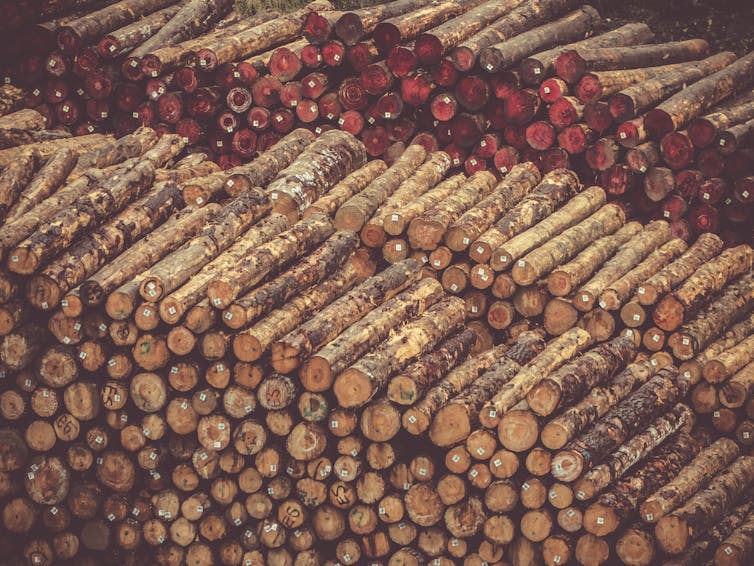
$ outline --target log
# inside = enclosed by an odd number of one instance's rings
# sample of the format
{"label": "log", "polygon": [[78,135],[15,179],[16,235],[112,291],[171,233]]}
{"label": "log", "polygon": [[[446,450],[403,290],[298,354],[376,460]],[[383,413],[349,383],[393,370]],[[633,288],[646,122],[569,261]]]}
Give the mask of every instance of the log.
{"label": "log", "polygon": [[7,166],[0,176],[0,214],[7,217],[7,213],[11,207],[15,204],[22,190],[28,185],[35,173],[39,164],[38,154],[31,150],[20,155],[18,159]]}
{"label": "log", "polygon": [[714,560],[716,564],[725,565],[731,565],[742,564],[754,554],[754,513],[752,513],[722,542],[716,551]]}
{"label": "log", "polygon": [[724,470],[711,479],[709,484],[693,496],[681,507],[660,519],[655,526],[655,535],[658,543],[662,550],[672,555],[676,555],[685,551],[693,540],[717,522],[722,519],[751,482],[754,458],[747,456],[741,456]]}
{"label": "log", "polygon": [[605,383],[634,359],[637,352],[636,346],[626,337],[618,337],[608,342],[597,346],[543,378],[527,395],[527,402],[531,410],[538,415],[545,416],[553,414],[559,407],[570,407],[596,387]]}
{"label": "log", "polygon": [[[271,346],[271,365],[279,372],[288,373],[299,367],[306,358],[336,337],[351,324],[356,322],[369,312],[408,287],[418,280],[420,275],[420,265],[413,260],[409,259],[397,263],[369,279],[296,329]],[[318,392],[302,375],[302,382],[308,390]]]}
{"label": "log", "polygon": [[108,143],[92,149],[86,152],[81,151],[76,166],[66,179],[69,183],[75,180],[91,168],[95,167],[100,169],[122,163],[131,158],[140,157],[157,143],[157,133],[150,128],[140,128],[132,133],[115,140],[110,140]]}
{"label": "log", "polygon": [[366,223],[389,196],[393,194],[400,185],[409,178],[424,161],[427,154],[421,146],[411,145],[404,152],[398,160],[364,189],[341,206],[335,216],[334,222],[335,228],[360,231]]}
{"label": "log", "polygon": [[589,6],[584,6],[559,19],[524,32],[510,39],[482,49],[479,55],[479,65],[488,72],[498,72],[519,62],[526,57],[544,48],[548,48],[559,43],[577,39],[584,34],[600,24],[601,18],[596,10]]}
{"label": "log", "polygon": [[754,95],[750,89],[727,101],[715,106],[709,114],[696,118],[689,123],[688,130],[689,137],[696,148],[705,148],[713,142],[717,133],[726,130],[733,125],[742,123],[754,118]]}
{"label": "log", "polygon": [[[582,475],[574,484],[576,498],[583,501],[591,499],[622,477],[629,470],[645,458],[671,435],[680,429],[691,430],[694,424],[695,418],[690,408],[680,402],[665,414],[654,419],[647,427],[624,443],[601,463]],[[585,525],[590,532],[591,518],[588,510],[585,516]]]}
{"label": "log", "polygon": [[348,46],[354,46],[363,38],[371,33],[379,22],[411,12],[429,3],[429,0],[395,0],[391,2],[366,7],[342,14],[333,27],[334,34]]}
{"label": "log", "polygon": [[697,455],[667,483],[648,496],[640,506],[640,516],[646,523],[656,523],[663,517],[680,506],[704,486],[708,479],[714,477],[733,462],[739,456],[740,450],[736,443],[726,438],[721,438],[704,449]]}
{"label": "log", "polygon": [[[419,435],[428,429],[434,416],[440,408],[474,382],[503,355],[508,348],[506,344],[501,345],[491,348],[470,358],[451,371],[429,390],[425,396],[406,411],[402,418],[403,428],[412,435]],[[543,339],[540,334],[539,341],[543,345]],[[530,341],[533,337],[524,338]]]}
{"label": "log", "polygon": [[696,313],[700,307],[707,303],[711,297],[722,289],[734,278],[751,269],[754,252],[749,246],[743,245],[723,251],[719,256],[707,262],[691,275],[677,288],[658,303],[653,312],[653,319],[658,327],[667,331],[673,331]]}
{"label": "log", "polygon": [[421,281],[367,314],[308,359],[303,365],[300,371],[301,382],[307,390],[317,392],[325,391],[331,387],[337,375],[353,363],[369,349],[379,343],[395,325],[406,319],[409,313],[419,314],[439,300],[443,293],[441,285],[435,280],[428,279]]}
{"label": "log", "polygon": [[626,243],[621,246],[614,256],[605,262],[602,267],[589,281],[576,291],[577,300],[573,303],[575,307],[582,312],[586,312],[592,309],[603,291],[612,283],[616,281],[649,255],[653,251],[669,240],[671,236],[669,224],[663,221],[654,221],[646,226],[643,231],[639,233]]}
{"label": "log", "polygon": [[551,272],[554,268],[570,259],[597,239],[613,233],[622,227],[625,221],[625,214],[622,208],[612,205],[606,205],[599,209],[591,215],[572,227],[568,228],[539,247],[528,253],[516,262],[511,272],[514,281],[519,285],[530,285]]}
{"label": "log", "polygon": [[642,283],[637,289],[637,299],[641,305],[648,306],[656,304],[659,300],[689,277],[707,262],[711,260],[722,251],[722,242],[716,235],[709,233],[704,233],[678,258]]}
{"label": "log", "polygon": [[603,237],[593,243],[569,262],[554,269],[548,276],[547,283],[549,292],[556,297],[564,297],[568,295],[578,286],[585,281],[609,258],[619,249],[628,242],[642,230],[642,226],[636,222],[629,222],[614,233]]}
{"label": "log", "polygon": [[368,273],[360,270],[357,264],[349,262],[324,281],[315,287],[309,289],[294,299],[275,310],[248,329],[236,334],[233,339],[233,352],[238,359],[244,362],[253,362],[260,358],[272,343],[293,329],[319,309],[323,308],[361,282],[367,277]]}
{"label": "log", "polygon": [[583,75],[588,72],[644,68],[696,60],[706,56],[709,50],[709,44],[703,39],[690,39],[686,40],[655,44],[638,44],[619,46],[609,46],[587,49],[577,48],[561,54],[555,62],[556,75],[570,84],[576,84]]}
{"label": "log", "polygon": [[604,537],[616,531],[633,515],[642,499],[672,479],[699,451],[703,443],[699,440],[692,437],[685,431],[679,431],[654,450],[636,469],[623,478],[619,480],[593,503],[588,506],[584,514],[584,528],[596,536]]}
{"label": "log", "polygon": [[746,366],[752,361],[750,351],[754,342],[753,337],[747,337],[736,345],[720,353],[713,359],[704,364],[703,369],[703,375],[705,380],[710,383],[721,383]]}
{"label": "log", "polygon": [[444,235],[451,223],[458,219],[461,215],[489,193],[493,189],[495,182],[494,176],[486,171],[481,171],[472,175],[460,189],[429,210],[412,220],[407,231],[410,246],[414,249],[423,250],[433,250],[441,244]]}
{"label": "log", "polygon": [[436,152],[430,156],[424,164],[420,165],[416,171],[397,188],[375,212],[373,217],[364,225],[360,232],[362,241],[366,245],[370,247],[381,247],[386,242],[386,235],[384,227],[385,220],[405,208],[408,204],[424,194],[442,180],[451,165],[450,157],[444,152]]}
{"label": "log", "polygon": [[754,364],[749,362],[722,385],[718,391],[718,396],[721,404],[729,408],[736,408],[744,406],[748,399],[754,398]]}
{"label": "log", "polygon": [[3,84],[0,88],[0,117],[3,117],[15,111],[20,105],[25,95],[23,90],[11,84]]}
{"label": "log", "polygon": [[660,139],[663,135],[683,128],[694,118],[715,104],[733,93],[735,85],[749,76],[754,68],[754,54],[748,54],[722,69],[693,84],[688,88],[674,95],[647,113],[644,119],[645,126],[650,136],[655,139]]}
{"label": "log", "polygon": [[509,211],[537,186],[541,179],[540,171],[531,163],[527,162],[513,167],[503,180],[494,188],[492,193],[480,201],[467,211],[448,228],[444,240],[450,249],[457,252],[465,250],[504,214]]}
{"label": "log", "polygon": [[465,305],[461,299],[453,297],[430,306],[420,318],[405,325],[381,344],[338,375],[333,384],[333,390],[341,407],[361,407],[386,385],[391,375],[411,361],[431,349],[445,336],[457,329],[465,319]]}
{"label": "log", "polygon": [[602,308],[611,311],[618,310],[631,296],[640,285],[676,258],[682,255],[688,248],[687,244],[680,238],[674,238],[657,248],[635,267],[607,287],[600,295],[599,303]]}
{"label": "log", "polygon": [[214,307],[222,309],[229,307],[239,296],[248,291],[272,271],[309,251],[334,233],[334,229],[328,217],[312,215],[270,241],[256,248],[245,257],[238,259],[235,265],[226,266],[208,283],[207,296]]}
{"label": "log", "polygon": [[381,160],[373,160],[349,175],[332,188],[328,193],[310,205],[302,216],[305,218],[311,214],[320,213],[333,217],[344,203],[367,187],[378,177],[386,171],[387,165]]}
{"label": "log", "polygon": [[142,44],[173,18],[181,8],[181,4],[177,3],[155,11],[134,21],[133,23],[114,29],[102,37],[97,44],[97,51],[101,58],[114,59],[125,54]]}
{"label": "log", "polygon": [[542,24],[552,21],[555,17],[577,6],[577,2],[566,0],[537,0],[519,6],[508,14],[498,19],[464,41],[450,52],[450,58],[457,70],[464,72],[470,71],[475,65],[480,52],[485,48],[504,41]]}
{"label": "log", "polygon": [[564,230],[576,224],[593,213],[605,204],[606,195],[603,189],[596,186],[586,189],[567,202],[563,207],[546,217],[534,226],[510,239],[493,252],[490,262],[491,267],[497,271],[502,271],[515,265],[520,258],[538,247]]}
{"label": "log", "polygon": [[83,153],[97,147],[110,142],[113,138],[108,135],[97,133],[92,133],[87,135],[77,136],[66,139],[53,138],[53,139],[0,150],[0,167],[6,167],[22,153],[29,150],[34,150],[39,153],[40,159],[47,160],[58,152],[64,149],[70,149],[74,151],[79,151]]}
{"label": "log", "polygon": [[648,419],[654,418],[675,404],[688,390],[688,383],[678,377],[677,370],[671,366],[660,371],[632,394],[621,401],[607,412],[591,429],[572,441],[552,458],[552,473],[558,480],[570,482],[579,478],[583,472],[600,463],[607,455],[638,430],[641,425]]}

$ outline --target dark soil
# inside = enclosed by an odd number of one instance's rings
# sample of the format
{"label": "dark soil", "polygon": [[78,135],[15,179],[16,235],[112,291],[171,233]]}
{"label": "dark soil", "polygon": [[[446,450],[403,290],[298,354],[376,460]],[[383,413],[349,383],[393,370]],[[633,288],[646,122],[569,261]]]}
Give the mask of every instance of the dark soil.
{"label": "dark soil", "polygon": [[739,56],[754,50],[754,0],[595,0],[593,3],[611,27],[631,22],[646,22],[656,35],[656,41],[671,41],[690,38],[702,38],[709,42],[713,53],[725,50],[735,51]]}

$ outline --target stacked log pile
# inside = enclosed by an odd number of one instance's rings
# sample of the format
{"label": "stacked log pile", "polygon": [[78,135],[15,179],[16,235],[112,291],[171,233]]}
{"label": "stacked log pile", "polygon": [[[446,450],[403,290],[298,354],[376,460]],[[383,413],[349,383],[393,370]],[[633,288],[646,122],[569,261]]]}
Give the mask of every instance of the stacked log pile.
{"label": "stacked log pile", "polygon": [[[646,24],[631,24],[603,32],[605,24],[594,9],[571,0],[444,1],[438,6],[426,0],[399,0],[350,12],[338,12],[325,0],[317,0],[290,14],[265,12],[246,17],[233,10],[230,1],[121,0],[117,2],[60,3],[59,10],[76,7],[84,11],[67,16],[42,11],[39,17],[7,1],[3,5],[11,23],[21,27],[4,76],[27,89],[24,104],[44,114],[48,126],[80,134],[111,130],[122,136],[142,125],[181,135],[194,150],[204,152],[224,168],[241,165],[301,124],[319,133],[336,127],[361,137],[370,156],[389,159],[412,139],[431,151],[442,149],[451,156],[452,168],[470,173],[487,170],[500,177],[519,161],[533,161],[543,173],[570,165],[586,184],[600,183],[614,197],[631,204],[632,216],[669,219],[677,236],[719,231],[728,243],[749,241],[752,197],[754,105],[751,83],[754,53],[737,59],[733,53],[710,54],[707,42],[697,39],[658,44]],[[32,23],[45,16],[55,18],[46,23]]]}

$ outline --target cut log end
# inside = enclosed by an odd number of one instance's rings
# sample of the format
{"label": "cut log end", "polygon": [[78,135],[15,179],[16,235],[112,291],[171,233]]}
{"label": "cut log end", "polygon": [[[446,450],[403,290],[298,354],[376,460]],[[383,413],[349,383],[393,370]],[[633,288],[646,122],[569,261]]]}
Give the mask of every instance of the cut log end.
{"label": "cut log end", "polygon": [[23,275],[29,275],[37,271],[41,265],[40,259],[37,255],[34,250],[20,247],[18,247],[8,252],[8,269],[12,272]]}
{"label": "cut log end", "polygon": [[689,528],[685,519],[672,515],[668,515],[659,520],[655,527],[655,535],[659,545],[666,553],[674,555],[682,553],[687,547],[689,542]]}
{"label": "cut log end", "polygon": [[446,447],[461,441],[467,438],[471,432],[471,424],[468,414],[463,406],[451,403],[440,409],[432,421],[429,432],[430,438],[436,446]]}
{"label": "cut log end", "polygon": [[307,391],[316,392],[322,392],[326,391],[332,387],[334,379],[330,365],[325,359],[315,355],[310,358],[301,366],[300,377],[302,384]]}
{"label": "cut log end", "polygon": [[572,482],[580,477],[584,469],[585,464],[583,456],[575,450],[563,450],[553,457],[551,468],[552,475],[558,480],[566,482]]}

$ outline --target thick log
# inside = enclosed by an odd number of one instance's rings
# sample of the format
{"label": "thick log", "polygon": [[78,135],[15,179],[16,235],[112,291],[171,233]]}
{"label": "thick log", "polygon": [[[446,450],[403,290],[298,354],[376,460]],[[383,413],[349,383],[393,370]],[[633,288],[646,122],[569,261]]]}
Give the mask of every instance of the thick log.
{"label": "thick log", "polygon": [[364,37],[370,34],[380,22],[389,19],[411,12],[429,3],[429,0],[394,0],[396,1],[366,7],[342,14],[333,27],[334,34],[348,46],[354,46]]}
{"label": "thick log", "polygon": [[[448,446],[466,439],[478,422],[479,409],[487,402],[527,364],[545,348],[542,332],[524,332],[517,339],[515,343],[508,348],[499,360],[459,393],[450,399],[435,412],[429,428],[430,439],[438,446]],[[428,393],[428,399],[437,400],[432,396],[433,390]],[[447,391],[439,390],[435,393],[439,396]]]}
{"label": "thick log", "polygon": [[[718,71],[735,60],[735,56],[729,52],[723,52],[697,62],[692,66],[686,67],[681,71],[672,71],[626,89],[611,97],[609,101],[610,113],[617,122],[629,120],[638,116],[661,101],[679,91],[684,85],[701,79]],[[625,141],[619,128],[618,134],[622,144]]]}
{"label": "thick log", "polygon": [[296,294],[316,284],[341,266],[353,253],[359,240],[354,233],[347,231],[338,231],[319,247],[297,264],[277,277],[237,300],[223,314],[223,323],[232,328],[241,328],[284,303]]}
{"label": "thick log", "polygon": [[699,39],[686,40],[655,44],[639,44],[585,49],[577,48],[561,54],[555,63],[556,75],[570,84],[576,84],[583,75],[588,72],[627,69],[637,69],[690,61],[699,59],[707,55],[710,46],[705,40]]}
{"label": "thick log", "polygon": [[596,536],[604,537],[616,531],[623,524],[631,518],[643,498],[672,479],[699,451],[703,442],[682,431],[675,434],[660,446],[636,469],[623,478],[615,482],[613,486],[588,507],[584,514],[584,528]]}
{"label": "thick log", "polygon": [[555,267],[569,260],[582,250],[599,238],[612,234],[622,227],[625,221],[625,213],[621,207],[613,205],[606,205],[601,208],[577,224],[561,232],[518,260],[512,269],[511,274],[515,282],[520,285],[530,285],[551,272]]}
{"label": "thick log", "polygon": [[354,231],[360,231],[366,223],[374,214],[387,198],[395,192],[401,184],[409,178],[424,161],[427,155],[424,149],[418,145],[411,145],[404,152],[386,171],[379,176],[364,189],[341,206],[335,216],[334,225],[339,229],[346,229]]}
{"label": "thick log", "polygon": [[637,222],[629,222],[616,232],[601,238],[589,246],[571,261],[554,269],[549,275],[547,281],[549,292],[555,296],[562,297],[569,295],[574,289],[584,282],[609,258],[619,249],[628,242],[642,230],[641,224]]}
{"label": "thick log", "polygon": [[20,155],[18,159],[9,164],[0,175],[0,215],[7,217],[7,212],[15,203],[21,193],[31,180],[36,172],[39,162],[38,154],[33,151],[29,151]]}
{"label": "thick log", "polygon": [[446,338],[432,351],[424,355],[391,378],[387,388],[387,396],[389,400],[401,405],[411,405],[423,397],[433,383],[441,379],[452,369],[466,358],[477,339],[476,333],[470,329],[466,328]]}
{"label": "thick log", "polygon": [[754,398],[754,362],[750,362],[718,388],[718,396],[721,404],[729,408],[736,408],[744,406],[748,400]]}
{"label": "thick log", "polygon": [[355,195],[358,194],[368,186],[378,177],[386,171],[387,166],[383,160],[373,160],[349,175],[332,188],[328,193],[310,205],[302,216],[305,218],[311,214],[320,213],[333,217],[342,205]]}
{"label": "thick log", "polygon": [[597,346],[543,378],[527,395],[527,401],[530,409],[539,416],[547,416],[553,413],[560,407],[569,407],[582,398],[596,387],[608,381],[635,358],[638,348],[626,337],[617,337],[611,341]]}
{"label": "thick log", "polygon": [[373,217],[364,225],[360,232],[362,241],[366,245],[370,247],[381,247],[386,241],[386,234],[384,228],[384,223],[386,219],[397,213],[418,197],[420,197],[442,180],[451,166],[451,160],[446,152],[435,152],[407,179],[395,190],[375,212]]}
{"label": "thick log", "polygon": [[656,523],[663,517],[681,505],[702,488],[709,479],[715,476],[729,465],[739,456],[740,450],[738,446],[734,441],[725,438],[721,438],[704,449],[696,456],[667,483],[649,495],[641,504],[640,513],[642,520],[648,523]]}
{"label": "thick log", "polygon": [[711,260],[721,252],[723,243],[715,234],[704,233],[678,258],[642,283],[637,290],[637,298],[640,304],[646,306],[654,305],[664,296],[688,278],[707,262]]}
{"label": "thick log", "polygon": [[207,295],[214,308],[226,308],[241,295],[250,289],[269,273],[312,249],[334,233],[334,229],[329,219],[321,215],[312,215],[270,241],[250,251],[246,257],[239,258],[234,265],[227,265],[212,279],[207,288]]}
{"label": "thick log", "polygon": [[754,53],[750,53],[717,72],[704,78],[666,100],[649,112],[644,118],[645,127],[652,138],[659,139],[666,134],[683,128],[694,118],[718,102],[722,100],[734,92],[736,85],[748,80],[754,70]]}
{"label": "thick log", "polygon": [[21,370],[28,366],[38,354],[42,346],[41,340],[44,335],[43,330],[31,322],[19,328],[13,332],[5,336],[0,346],[0,361],[11,370]]}
{"label": "thick log", "polygon": [[[413,260],[410,259],[397,263],[367,280],[363,283],[274,344],[271,349],[271,365],[279,372],[288,373],[298,367],[310,355],[335,338],[351,324],[355,323],[366,314],[418,280],[421,272],[419,264]],[[307,381],[302,370],[302,381],[307,389],[313,391],[320,391]],[[322,390],[329,389],[328,385]]]}
{"label": "thick log", "polygon": [[[576,498],[583,501],[591,499],[615,482],[634,466],[645,458],[672,434],[681,429],[688,431],[693,427],[695,419],[693,412],[688,406],[680,403],[666,413],[655,418],[647,427],[624,443],[601,463],[584,473],[574,484]],[[589,530],[591,526],[591,518],[588,511],[585,515],[585,527]]]}
{"label": "thick log", "polygon": [[466,39],[477,33],[494,21],[504,16],[522,4],[522,0],[508,0],[504,2],[487,1],[463,14],[447,22],[417,36],[414,45],[414,51],[420,64],[425,66],[437,64],[445,53]]}
{"label": "thick log", "polygon": [[653,312],[653,319],[656,325],[665,331],[673,331],[696,313],[716,293],[723,289],[732,279],[750,270],[754,256],[754,250],[746,244],[723,251],[719,256],[708,261],[692,274],[678,287],[658,303]]}
{"label": "thick log", "polygon": [[200,233],[185,246],[166,256],[150,268],[140,281],[139,292],[145,300],[156,302],[186,282],[189,278],[222,252],[232,245],[234,241],[252,225],[269,212],[271,207],[269,196],[260,189],[249,191],[231,201],[220,211],[211,224],[204,227]]}
{"label": "thick log", "polygon": [[275,310],[248,329],[237,333],[233,339],[233,352],[238,359],[244,362],[253,362],[260,358],[273,342],[292,330],[315,312],[324,307],[363,281],[369,274],[360,269],[357,263],[349,262],[331,276],[316,286],[309,289]]}
{"label": "thick log", "polygon": [[595,212],[605,204],[606,196],[604,190],[597,186],[593,186],[586,189],[571,199],[561,208],[551,214],[529,229],[515,236],[496,248],[492,255],[490,262],[491,267],[498,272],[514,266],[519,259],[557,235],[564,230],[571,227]]}
{"label": "thick log", "polygon": [[341,407],[361,407],[386,385],[390,376],[433,347],[445,336],[457,329],[465,321],[465,304],[461,299],[453,297],[430,306],[418,320],[408,323],[393,334],[381,344],[338,375],[333,384],[333,390]]}
{"label": "thick log", "polygon": [[439,246],[448,227],[466,211],[487,195],[493,188],[495,183],[494,175],[486,171],[480,171],[469,177],[461,188],[438,204],[413,220],[409,226],[407,232],[410,246],[414,249],[425,250],[433,250]]}
{"label": "thick log", "polygon": [[614,256],[605,262],[600,270],[585,284],[576,293],[576,300],[573,305],[583,313],[592,309],[603,291],[611,284],[623,276],[652,252],[670,239],[671,235],[669,224],[663,221],[654,221],[646,226],[643,230],[626,243],[621,246]]}
{"label": "thick log", "polygon": [[717,133],[726,130],[735,124],[739,124],[754,118],[754,90],[750,89],[727,101],[715,106],[709,114],[696,118],[689,123],[688,130],[688,135],[695,147],[700,148],[706,147],[714,141]]}
{"label": "thick log", "polygon": [[[402,418],[402,425],[411,435],[417,435],[427,430],[438,410],[445,405],[453,398],[475,382],[482,375],[509,349],[505,343],[473,356],[451,371],[436,385],[429,390],[425,396],[406,411]],[[538,339],[541,345],[540,349],[545,345],[541,333]],[[530,341],[534,337],[525,338]]]}
{"label": "thick log", "polygon": [[488,25],[474,35],[465,40],[451,51],[450,56],[452,63],[459,71],[464,72],[470,71],[475,65],[480,52],[486,47],[503,42],[537,26],[551,21],[557,16],[569,9],[573,9],[579,3],[569,0],[537,0],[521,5],[511,12]]}
{"label": "thick log", "polygon": [[[207,222],[220,212],[220,205],[212,204],[204,208],[199,209],[185,208],[168,220],[161,226],[145,237],[82,283],[80,290],[81,301],[88,306],[100,305],[118,287],[152,265],[197,234]],[[131,313],[136,304],[132,304],[126,316]],[[124,312],[113,318],[119,319],[123,318]],[[134,299],[138,293],[137,285]]]}
{"label": "thick log", "polygon": [[420,314],[441,298],[444,292],[439,282],[426,278],[367,314],[308,359],[303,365],[300,372],[302,383],[307,390],[317,392],[325,391],[329,389],[338,375],[371,348],[383,340],[392,329],[411,314]]}
{"label": "thick log", "polygon": [[0,117],[3,117],[13,112],[19,108],[24,98],[25,94],[23,90],[11,84],[3,84],[0,88]]}
{"label": "thick log", "polygon": [[584,6],[559,19],[522,33],[513,38],[482,49],[479,55],[479,65],[488,72],[498,72],[519,62],[526,57],[544,48],[548,48],[559,43],[577,39],[601,23],[601,18],[596,10],[590,6]]}
{"label": "thick log", "polygon": [[749,336],[734,346],[718,354],[711,360],[705,363],[703,367],[703,375],[705,380],[710,383],[720,383],[726,380],[735,373],[742,369],[752,361],[752,354],[751,350],[754,345],[754,337]]}
{"label": "thick log", "polygon": [[97,51],[101,58],[114,59],[127,53],[142,44],[173,18],[182,7],[179,2],[153,12],[148,15],[144,16],[130,24],[115,29],[100,39],[97,45]]}
{"label": "thick log", "polygon": [[663,369],[633,393],[621,401],[607,412],[590,430],[571,442],[553,457],[552,466],[552,473],[558,480],[570,482],[579,478],[583,472],[598,464],[611,452],[637,431],[649,419],[654,418],[674,405],[678,399],[683,397],[688,389],[688,383],[683,379],[678,377],[677,371],[673,366]]}
{"label": "thick log", "polygon": [[41,141],[30,144],[0,150],[0,167],[5,167],[17,158],[24,152],[30,150],[34,150],[39,153],[40,159],[47,160],[58,152],[64,149],[69,149],[83,153],[104,145],[112,141],[112,137],[105,134],[93,133],[91,134],[61,139],[55,138],[45,141]]}
{"label": "thick log", "polygon": [[600,307],[610,311],[618,310],[631,296],[637,288],[641,284],[686,251],[688,246],[681,238],[674,238],[657,248],[635,267],[613,282],[600,294],[599,301]]}
{"label": "thick log", "polygon": [[157,133],[150,128],[140,128],[132,133],[115,140],[111,140],[106,144],[86,152],[79,152],[80,156],[74,169],[67,178],[68,183],[75,180],[91,168],[103,168],[122,163],[131,158],[143,155],[157,142]]}
{"label": "thick log", "polygon": [[278,236],[290,227],[286,216],[273,213],[256,224],[226,250],[213,259],[183,285],[169,294],[160,301],[159,310],[160,319],[169,324],[175,324],[193,307],[205,298],[208,288],[212,281],[226,273],[229,265],[236,265],[260,246],[267,243]]}
{"label": "thick log", "polygon": [[754,513],[751,513],[742,524],[737,527],[720,545],[716,551],[714,559],[716,563],[722,566],[744,564],[754,553]]}
{"label": "thick log", "polygon": [[692,541],[725,516],[739,497],[744,493],[754,477],[754,457],[741,456],[724,470],[715,476],[705,488],[698,492],[681,507],[660,519],[655,526],[655,536],[660,547],[669,554],[675,555],[684,552]]}

